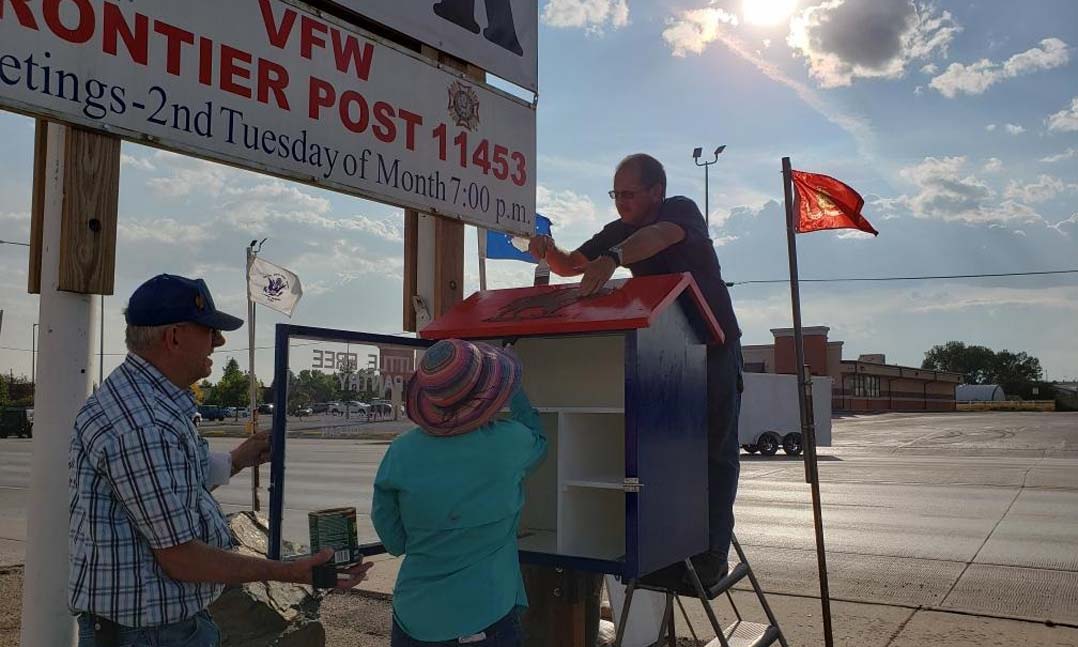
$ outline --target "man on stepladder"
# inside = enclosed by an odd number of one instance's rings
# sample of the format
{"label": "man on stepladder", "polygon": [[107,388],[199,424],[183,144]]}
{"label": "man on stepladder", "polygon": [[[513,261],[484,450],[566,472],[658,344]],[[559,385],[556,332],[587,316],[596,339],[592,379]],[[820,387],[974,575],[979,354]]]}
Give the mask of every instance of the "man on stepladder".
{"label": "man on stepladder", "polygon": [[[581,293],[588,296],[603,287],[618,266],[625,266],[636,276],[691,272],[727,339],[724,344],[707,347],[709,445],[708,468],[709,498],[709,550],[691,559],[706,589],[728,572],[728,554],[734,525],[733,508],[739,473],[738,417],[743,386],[740,332],[726,285],[721,276],[720,265],[704,219],[695,202],[683,196],[666,197],[666,174],[660,162],[647,154],[633,154],[621,161],[616,170],[610,195],[620,216],[572,253],[558,248],[550,236],[532,237],[528,250],[538,259],[547,261],[552,271],[561,276],[582,275]],[[643,579],[649,584],[694,592],[684,565],[675,564]]]}

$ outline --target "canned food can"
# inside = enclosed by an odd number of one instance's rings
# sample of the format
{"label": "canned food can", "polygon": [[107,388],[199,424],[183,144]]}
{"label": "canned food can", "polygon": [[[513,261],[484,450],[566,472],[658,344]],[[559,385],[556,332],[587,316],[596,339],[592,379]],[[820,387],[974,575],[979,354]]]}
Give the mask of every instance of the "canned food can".
{"label": "canned food can", "polygon": [[342,507],[309,512],[309,525],[311,553],[316,553],[328,547],[333,549],[334,553],[331,563],[338,566],[351,564],[361,561],[362,557],[359,550],[356,510],[354,507]]}

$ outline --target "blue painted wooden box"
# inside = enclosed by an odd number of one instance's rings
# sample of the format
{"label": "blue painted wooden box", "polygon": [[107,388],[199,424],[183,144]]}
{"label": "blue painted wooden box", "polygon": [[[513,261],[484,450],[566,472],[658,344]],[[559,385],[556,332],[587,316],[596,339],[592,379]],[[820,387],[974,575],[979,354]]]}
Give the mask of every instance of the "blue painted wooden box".
{"label": "blue painted wooden box", "polygon": [[708,544],[706,396],[706,343],[721,340],[723,335],[689,274],[634,278],[609,284],[599,295],[581,298],[577,286],[568,285],[489,291],[475,294],[422,330],[424,339],[461,338],[499,343],[511,339],[524,365],[524,388],[542,416],[550,450],[547,459],[526,483],[526,502],[518,535],[522,561],[635,577],[648,573],[706,550]]}

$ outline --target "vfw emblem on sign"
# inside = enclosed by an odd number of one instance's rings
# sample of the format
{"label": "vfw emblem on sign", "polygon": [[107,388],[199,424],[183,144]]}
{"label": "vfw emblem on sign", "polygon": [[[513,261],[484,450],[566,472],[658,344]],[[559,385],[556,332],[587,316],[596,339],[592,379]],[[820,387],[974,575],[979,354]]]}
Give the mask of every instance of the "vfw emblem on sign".
{"label": "vfw emblem on sign", "polygon": [[459,81],[454,81],[448,88],[449,101],[448,106],[449,114],[458,126],[474,132],[480,124],[479,111],[479,96],[473,88]]}
{"label": "vfw emblem on sign", "polygon": [[289,288],[288,278],[280,274],[271,274],[266,276],[266,284],[262,290],[265,296],[272,301],[280,301],[282,296]]}

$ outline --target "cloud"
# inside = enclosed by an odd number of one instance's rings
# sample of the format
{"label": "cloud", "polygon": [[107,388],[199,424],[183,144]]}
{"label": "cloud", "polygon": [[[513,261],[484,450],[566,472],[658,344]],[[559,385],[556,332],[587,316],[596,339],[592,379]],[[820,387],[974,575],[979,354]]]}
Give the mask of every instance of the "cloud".
{"label": "cloud", "polygon": [[348,219],[339,220],[335,221],[337,225],[371,235],[388,242],[403,242],[404,238],[402,223],[399,218],[392,218],[376,219],[361,215],[355,215]]}
{"label": "cloud", "polygon": [[1012,135],[1017,135],[1025,132],[1025,128],[1020,125],[1012,124],[1008,123],[1004,126],[1008,133]]}
{"label": "cloud", "polygon": [[688,53],[700,54],[712,42],[719,38],[722,24],[738,26],[738,17],[720,8],[703,8],[684,11],[677,17],[668,20],[667,27],[663,32],[662,37],[672,49],[675,56],[684,57]]}
{"label": "cloud", "polygon": [[1003,63],[997,63],[984,59],[968,65],[953,63],[941,74],[931,80],[930,85],[948,98],[953,98],[962,93],[973,95],[982,94],[991,86],[1004,80],[1038,71],[1056,68],[1069,63],[1070,49],[1065,42],[1057,38],[1047,38],[1040,41],[1040,46],[1012,56]]}
{"label": "cloud", "polygon": [[961,29],[947,11],[936,13],[931,8],[919,6],[911,0],[884,2],[877,0],[828,0],[805,9],[791,21],[787,42],[794,52],[806,60],[810,75],[824,88],[850,86],[855,78],[901,78],[912,61],[946,53],[949,44]]}
{"label": "cloud", "polygon": [[983,169],[986,172],[993,173],[1002,170],[1003,164],[1001,160],[993,157],[988,159],[985,163]]}
{"label": "cloud", "polygon": [[154,156],[154,160],[169,172],[168,176],[151,178],[147,182],[147,186],[162,197],[171,198],[185,197],[194,193],[216,195],[225,186],[228,176],[238,172],[221,165],[160,150]]}
{"label": "cloud", "polygon": [[1067,189],[1067,185],[1059,179],[1048,175],[1041,175],[1035,183],[1022,184],[1017,181],[1010,182],[1004,194],[1004,198],[1020,200],[1029,203],[1038,203],[1050,200]]}
{"label": "cloud", "polygon": [[141,157],[137,157],[126,154],[121,154],[121,166],[125,166],[144,171],[155,171],[156,167],[150,159]]}
{"label": "cloud", "polygon": [[1078,149],[1073,148],[1069,148],[1061,153],[1044,157],[1039,160],[1040,162],[1049,163],[1053,163],[1078,157]]}
{"label": "cloud", "polygon": [[1023,288],[995,287],[997,288],[981,288],[963,293],[949,291],[948,297],[940,299],[926,299],[919,303],[910,305],[913,312],[953,311],[990,308],[995,309],[1007,307],[1026,308],[1037,307],[1050,308],[1068,311],[1078,310],[1078,290],[1072,287],[1045,288],[1034,290]]}
{"label": "cloud", "polygon": [[347,285],[374,276],[385,279],[401,280],[403,273],[403,259],[399,254],[378,257],[365,247],[345,240],[332,241],[329,251],[323,248],[301,255],[291,262],[297,268],[302,267],[307,272],[332,275],[336,286]]}
{"label": "cloud", "polygon": [[203,224],[185,223],[178,222],[170,218],[163,218],[144,220],[138,220],[130,218],[121,218],[118,227],[118,235],[120,239],[129,242],[156,242],[170,244],[187,244],[203,242],[210,239],[211,235],[208,226]]}
{"label": "cloud", "polygon": [[0,239],[15,242],[29,242],[30,232],[30,217],[29,213],[9,212],[0,212]]}
{"label": "cloud", "polygon": [[1072,230],[1078,234],[1078,212],[1075,212],[1071,217],[1051,225],[1049,225],[1049,228],[1054,229],[1063,236],[1070,237],[1070,231]]}
{"label": "cloud", "polygon": [[927,157],[921,163],[901,170],[899,174],[919,189],[915,195],[904,195],[893,201],[893,206],[909,209],[916,218],[986,224],[1009,222],[1043,222],[1043,218],[1033,209],[1009,196],[1001,202],[996,192],[988,184],[964,170],[967,161],[965,157],[951,157],[941,158]]}
{"label": "cloud", "polygon": [[[768,78],[789,88],[808,106],[829,121],[848,133],[854,138],[865,155],[871,157],[866,151],[871,150],[874,137],[870,123],[863,117],[842,111],[820,97],[818,93],[805,84],[793,79],[776,65],[764,59],[755,47],[740,38],[720,22],[714,24],[714,31],[707,31],[707,36],[720,42],[736,55],[752,64]],[[675,55],[684,56],[689,52],[701,53],[706,45],[703,41],[704,30],[694,27],[693,21],[684,16],[693,12],[682,12],[679,17],[669,22],[663,36]],[[714,23],[706,23],[709,28]]]}
{"label": "cloud", "polygon": [[992,132],[996,130],[997,129],[997,125],[993,123],[994,124],[990,124],[986,125],[985,129],[990,132]]}
{"label": "cloud", "polygon": [[1049,130],[1059,132],[1074,131],[1078,131],[1078,97],[1075,97],[1069,107],[1048,117],[1047,122]]}
{"label": "cloud", "polygon": [[275,180],[247,186],[230,186],[224,190],[223,219],[234,227],[260,235],[267,232],[270,221],[281,220],[316,225],[332,229],[331,220],[324,215],[330,210],[330,202],[324,198],[317,197],[291,184]]}
{"label": "cloud", "polygon": [[561,230],[568,228],[588,228],[595,231],[597,226],[605,223],[604,216],[590,198],[570,190],[553,190],[540,184],[537,188],[537,211],[551,219],[555,227],[555,236]]}
{"label": "cloud", "polygon": [[846,230],[848,231],[836,232],[835,234],[835,238],[841,240],[875,239],[873,238],[877,237],[869,233],[856,230]]}
{"label": "cloud", "polygon": [[930,63],[923,66],[920,71],[927,75],[933,75],[938,73],[938,67],[935,63]]}
{"label": "cloud", "polygon": [[592,33],[601,32],[605,27],[610,26],[616,29],[624,27],[628,24],[629,12],[626,0],[549,0],[542,13],[543,24],[558,28],[583,28]]}

